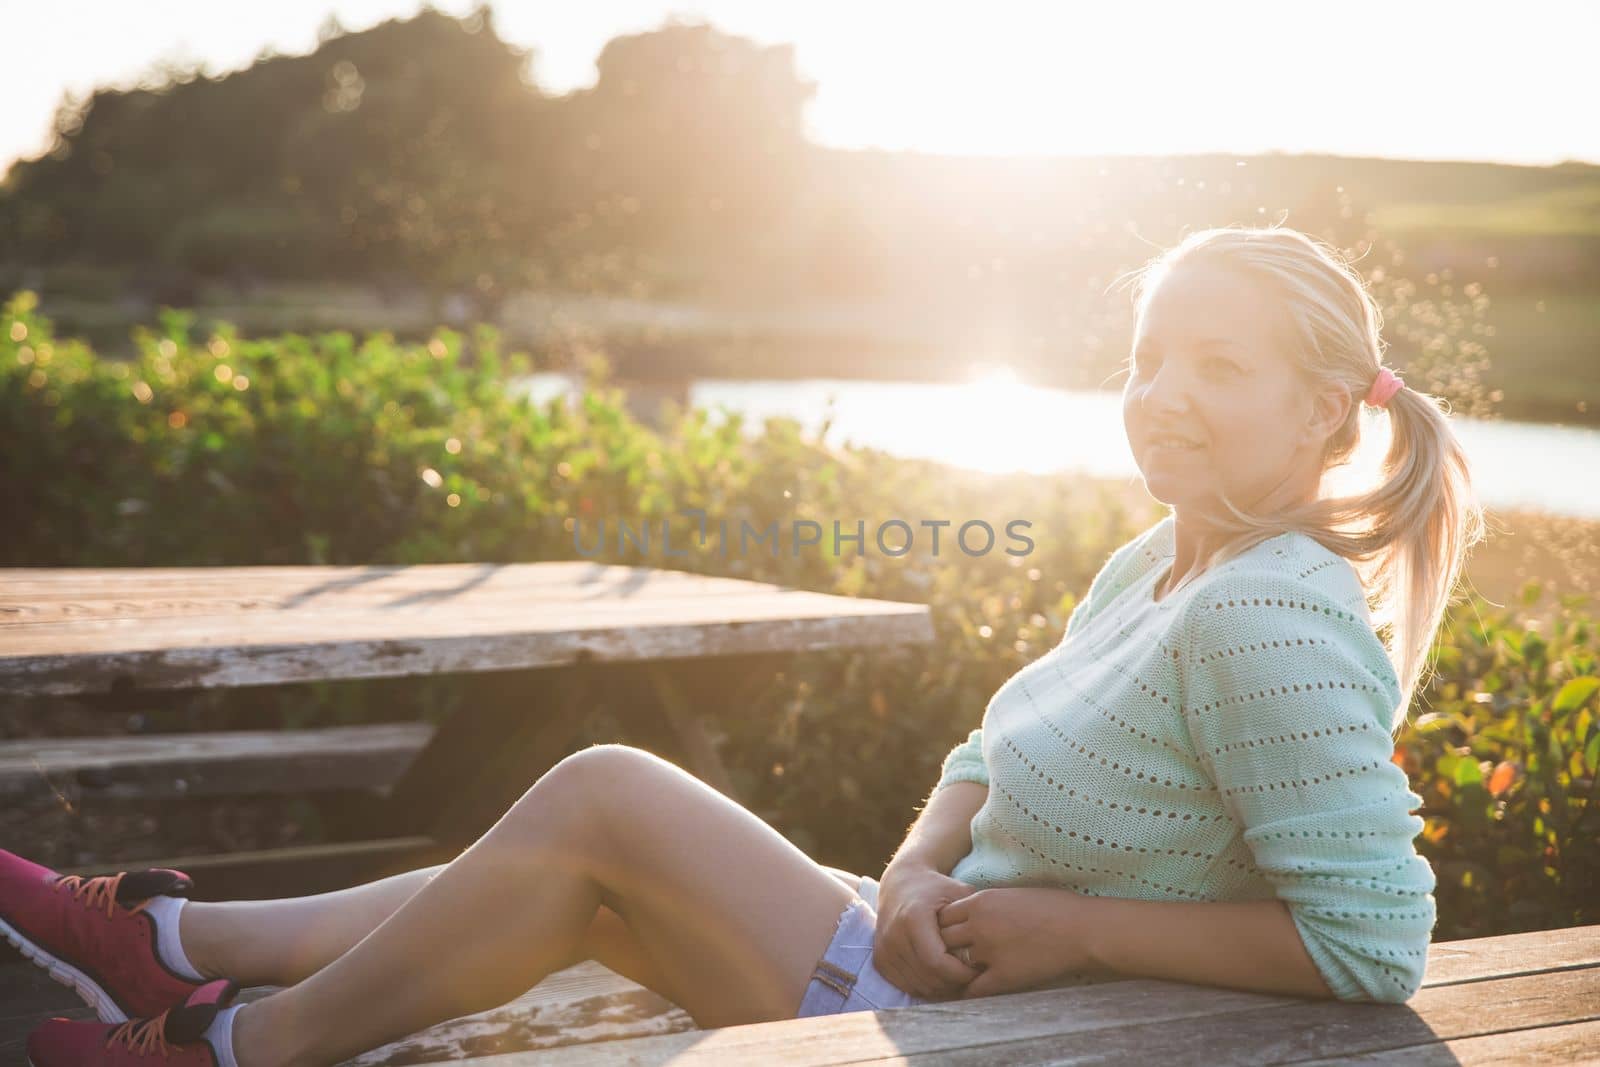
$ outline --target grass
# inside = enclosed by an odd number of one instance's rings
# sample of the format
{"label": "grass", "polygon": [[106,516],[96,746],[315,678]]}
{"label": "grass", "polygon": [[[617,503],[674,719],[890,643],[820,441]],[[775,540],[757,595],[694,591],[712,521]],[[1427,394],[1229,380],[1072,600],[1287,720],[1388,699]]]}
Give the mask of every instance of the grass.
{"label": "grass", "polygon": [[1581,293],[1555,293],[1544,295],[1531,293],[1493,300],[1486,319],[1495,329],[1495,336],[1486,340],[1492,356],[1486,380],[1505,393],[1504,413],[1507,417],[1541,421],[1598,424],[1600,413],[1600,299]]}
{"label": "grass", "polygon": [[1526,237],[1600,237],[1600,183],[1587,183],[1484,203],[1428,202],[1395,203],[1376,208],[1374,222],[1379,232],[1400,236],[1421,231],[1432,232],[1448,231],[1463,234]]}

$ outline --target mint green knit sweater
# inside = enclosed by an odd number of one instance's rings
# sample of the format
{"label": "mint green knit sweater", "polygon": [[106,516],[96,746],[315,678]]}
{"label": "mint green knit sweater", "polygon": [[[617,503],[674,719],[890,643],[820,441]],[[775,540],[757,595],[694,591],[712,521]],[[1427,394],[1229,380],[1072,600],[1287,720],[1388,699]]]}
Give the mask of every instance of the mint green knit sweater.
{"label": "mint green knit sweater", "polygon": [[938,787],[967,780],[989,785],[989,796],[971,822],[972,849],[950,873],[972,886],[1054,886],[1093,896],[1204,902],[1280,898],[1286,903],[1312,960],[1340,1000],[1402,1002],[1419,989],[1435,914],[1434,871],[1412,844],[1424,821],[1410,812],[1422,803],[1391,756],[1399,683],[1375,631],[1355,571],[1348,562],[1301,533],[1271,537],[1156,602],[1153,592],[1174,559],[1174,519],[1168,516],[1113,553],[1073,612],[1061,643],[1008,679],[990,699],[979,728],[945,758]]}

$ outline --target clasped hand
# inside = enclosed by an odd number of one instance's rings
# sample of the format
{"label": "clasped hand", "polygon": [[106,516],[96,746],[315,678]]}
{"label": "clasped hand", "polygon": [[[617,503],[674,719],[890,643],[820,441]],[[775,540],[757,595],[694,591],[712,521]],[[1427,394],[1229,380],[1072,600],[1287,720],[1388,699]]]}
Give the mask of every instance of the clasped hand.
{"label": "clasped hand", "polygon": [[[1028,989],[1093,964],[1085,944],[1081,918],[1085,903],[1066,890],[1050,888],[975,888],[928,867],[891,868],[881,879],[873,964],[896,987],[925,999],[938,1000],[989,996]],[[971,966],[953,954],[964,947]]]}
{"label": "clasped hand", "polygon": [[1024,887],[980,889],[947,904],[938,909],[941,939],[950,953],[963,948],[980,973],[961,992],[963,998],[984,997],[1029,989],[1091,965],[1082,918],[1088,905],[1069,889]]}

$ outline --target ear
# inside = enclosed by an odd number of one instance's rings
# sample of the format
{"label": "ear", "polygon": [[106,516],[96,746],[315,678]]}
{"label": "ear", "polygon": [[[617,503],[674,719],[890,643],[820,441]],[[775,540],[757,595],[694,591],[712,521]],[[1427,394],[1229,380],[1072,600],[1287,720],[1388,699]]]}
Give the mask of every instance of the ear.
{"label": "ear", "polygon": [[1340,427],[1348,416],[1353,399],[1348,390],[1335,382],[1317,390],[1312,396],[1312,403],[1303,428],[1304,440],[1308,443],[1321,445]]}

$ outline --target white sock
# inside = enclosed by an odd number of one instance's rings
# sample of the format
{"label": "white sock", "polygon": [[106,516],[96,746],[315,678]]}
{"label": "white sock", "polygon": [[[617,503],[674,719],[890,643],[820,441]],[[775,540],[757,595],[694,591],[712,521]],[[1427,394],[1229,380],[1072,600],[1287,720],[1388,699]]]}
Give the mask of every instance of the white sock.
{"label": "white sock", "polygon": [[150,898],[145,910],[155,922],[157,934],[156,949],[158,956],[169,969],[191,981],[200,982],[205,980],[205,976],[199,974],[187,957],[181,945],[179,916],[183,907],[187,902],[185,898],[163,895]]}
{"label": "white sock", "polygon": [[236,1004],[219,1012],[202,1036],[210,1043],[218,1059],[218,1067],[238,1067],[233,1048],[232,1033],[234,1017],[243,1005]]}

